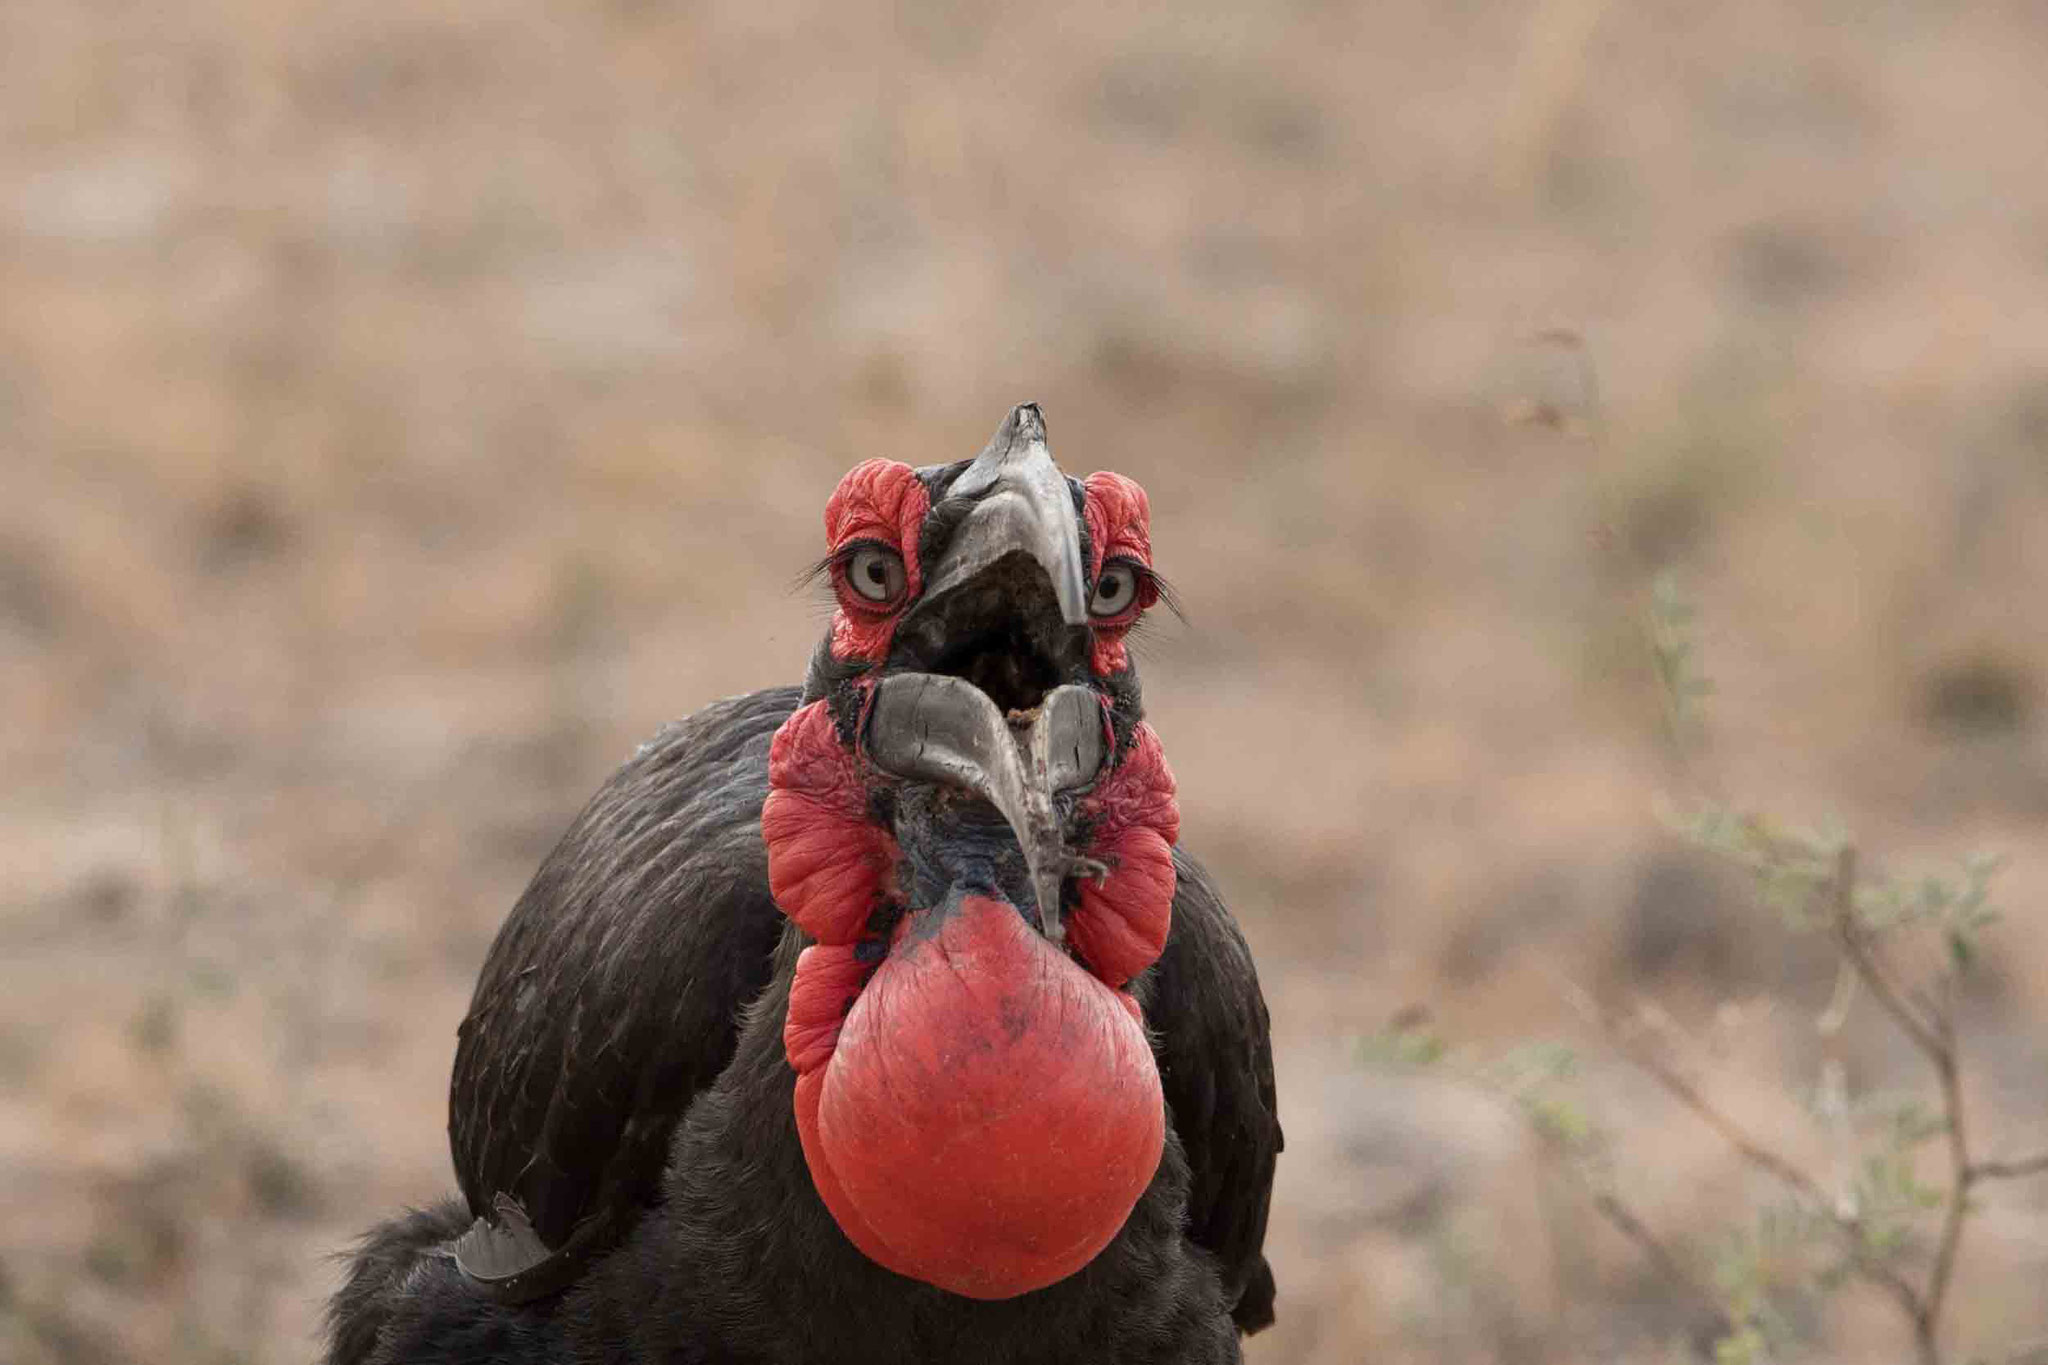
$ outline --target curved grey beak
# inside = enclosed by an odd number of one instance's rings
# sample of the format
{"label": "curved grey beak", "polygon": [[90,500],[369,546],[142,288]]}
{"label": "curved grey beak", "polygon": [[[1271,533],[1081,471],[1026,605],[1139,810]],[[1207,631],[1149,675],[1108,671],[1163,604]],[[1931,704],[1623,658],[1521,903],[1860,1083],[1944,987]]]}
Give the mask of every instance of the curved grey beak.
{"label": "curved grey beak", "polygon": [[996,808],[1015,833],[1029,870],[1043,932],[1056,942],[1062,937],[1061,894],[1066,877],[1079,873],[1099,875],[1106,869],[1067,848],[1054,798],[1093,781],[1107,753],[1101,704],[1091,690],[1070,684],[1051,690],[1033,714],[1008,720],[985,694],[962,678],[913,672],[884,678],[877,686],[868,724],[867,749],[871,760],[886,771],[915,780],[947,783],[976,793]]}
{"label": "curved grey beak", "polygon": [[977,459],[953,483],[949,497],[979,497],[978,505],[966,516],[944,554],[929,569],[921,605],[937,603],[955,588],[968,583],[1005,556],[1022,550],[1036,560],[1050,578],[1063,620],[1071,627],[1088,624],[1086,575],[1081,556],[1079,522],[1070,488],[1048,451],[1043,417],[1035,402],[1014,407]]}

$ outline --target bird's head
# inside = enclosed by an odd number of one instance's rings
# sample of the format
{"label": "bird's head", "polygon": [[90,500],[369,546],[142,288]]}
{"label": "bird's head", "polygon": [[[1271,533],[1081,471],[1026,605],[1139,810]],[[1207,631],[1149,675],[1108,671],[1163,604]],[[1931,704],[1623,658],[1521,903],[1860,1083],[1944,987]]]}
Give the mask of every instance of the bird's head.
{"label": "bird's head", "polygon": [[838,607],[811,666],[804,703],[775,736],[762,825],[776,903],[816,942],[800,956],[785,1028],[799,1130],[814,1184],[839,1225],[864,1254],[892,1270],[974,1298],[1008,1298],[1073,1274],[1115,1236],[1161,1159],[1164,1119],[1159,1077],[1128,982],[1159,956],[1169,930],[1178,819],[1172,776],[1142,710],[1125,638],[1161,593],[1151,569],[1148,504],[1142,488],[1116,473],[1068,479],[1050,457],[1038,408],[1017,406],[977,458],[923,469],[873,460],[847,474],[827,505],[828,572]]}

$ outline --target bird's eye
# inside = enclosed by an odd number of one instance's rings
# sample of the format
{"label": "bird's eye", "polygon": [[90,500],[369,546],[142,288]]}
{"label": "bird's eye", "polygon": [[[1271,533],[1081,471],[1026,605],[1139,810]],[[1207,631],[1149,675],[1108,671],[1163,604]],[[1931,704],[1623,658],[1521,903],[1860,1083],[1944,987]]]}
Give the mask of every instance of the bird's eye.
{"label": "bird's eye", "polygon": [[902,595],[906,585],[906,571],[901,557],[892,550],[877,544],[857,546],[846,562],[846,580],[861,598],[876,604],[886,604],[894,601]]}
{"label": "bird's eye", "polygon": [[1137,568],[1129,564],[1113,562],[1104,566],[1098,579],[1089,608],[1091,615],[1100,618],[1114,617],[1128,610],[1137,593],[1139,581]]}

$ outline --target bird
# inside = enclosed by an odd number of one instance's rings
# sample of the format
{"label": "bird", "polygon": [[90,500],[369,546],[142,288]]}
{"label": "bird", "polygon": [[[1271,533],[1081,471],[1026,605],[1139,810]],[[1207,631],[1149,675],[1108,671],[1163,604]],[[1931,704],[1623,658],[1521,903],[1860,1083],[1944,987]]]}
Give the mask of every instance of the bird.
{"label": "bird", "polygon": [[328,1365],[908,1362],[1239,1362],[1242,1337],[1272,1323],[1276,1284],[1263,1250],[1281,1133],[1266,1005],[1249,947],[1210,873],[1180,845],[1176,782],[1145,712],[1128,637],[1168,591],[1152,563],[1149,495],[1122,474],[1065,475],[1051,455],[1040,406],[1020,403],[975,457],[920,467],[872,458],[848,471],[824,507],[832,617],[801,682],[722,700],[662,729],[604,783],[543,862],[491,945],[457,1038],[448,1129],[460,1196],[382,1221],[355,1246],[328,1311]]}

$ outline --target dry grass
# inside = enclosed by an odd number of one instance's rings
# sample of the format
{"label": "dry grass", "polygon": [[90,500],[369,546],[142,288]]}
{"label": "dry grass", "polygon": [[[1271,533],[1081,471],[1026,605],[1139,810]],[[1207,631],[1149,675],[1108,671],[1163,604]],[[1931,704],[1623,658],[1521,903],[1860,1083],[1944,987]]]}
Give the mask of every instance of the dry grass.
{"label": "dry grass", "polygon": [[[1697,1314],[1558,1180],[1484,1095],[1374,1069],[1355,1042],[1418,1003],[1450,1039],[1482,1048],[1573,1029],[1560,978],[1609,1000],[1648,992],[1714,1048],[1716,1093],[1752,1127],[1825,1172],[1829,1143],[1793,1099],[1834,1061],[1858,1090],[1905,1082],[1914,1059],[1875,1029],[1816,1035],[1831,969],[1655,823],[1651,798],[1672,784],[1640,613],[1653,574],[1675,567],[1697,593],[1715,678],[1714,781],[1775,810],[1842,817],[1873,847],[1941,858],[1987,844],[2011,854],[1999,951],[1967,1001],[1975,1149],[1987,1159],[2042,1147],[2048,787],[2040,585],[2048,582],[2048,24],[2030,3],[1208,5],[1115,16],[1078,4],[987,14],[939,4],[358,8],[204,0],[165,11],[15,4],[0,17],[0,607],[0,1358],[24,1362],[303,1360],[335,1250],[376,1214],[449,1185],[441,1105],[454,1028],[486,940],[556,830],[631,743],[706,699],[796,676],[820,619],[788,590],[838,472],[877,452],[922,462],[972,452],[1011,401],[1041,399],[1068,467],[1125,469],[1153,491],[1159,553],[1194,617],[1146,644],[1149,698],[1185,791],[1187,835],[1232,889],[1271,983],[1290,1139],[1272,1240],[1286,1298],[1261,1362],[1689,1360]],[[1630,1207],[1699,1241],[1721,1236],[1751,1177],[1678,1109],[1619,1066],[1588,1078],[1626,1119]],[[1960,1350],[2048,1335],[2046,1190],[2012,1185],[1971,1232],[1946,1313]],[[1851,1295],[1801,1327],[1815,1359],[1887,1358],[1885,1304]],[[1601,395],[1552,340],[1560,327],[1587,337]]]}

